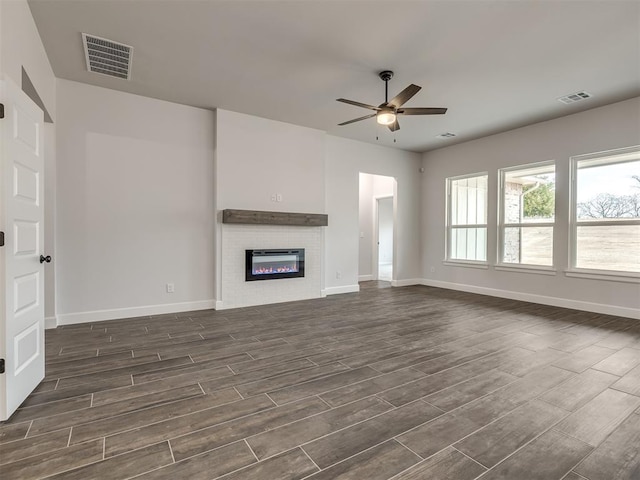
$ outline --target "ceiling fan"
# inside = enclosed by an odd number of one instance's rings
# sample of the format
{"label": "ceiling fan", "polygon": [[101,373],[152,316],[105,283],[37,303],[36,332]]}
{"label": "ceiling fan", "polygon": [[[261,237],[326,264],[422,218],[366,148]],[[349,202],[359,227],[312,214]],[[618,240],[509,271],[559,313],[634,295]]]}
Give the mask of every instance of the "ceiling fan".
{"label": "ceiling fan", "polygon": [[379,105],[378,107],[342,98],[337,99],[337,101],[373,110],[377,112],[338,124],[340,126],[346,125],[370,118],[375,116],[379,124],[388,126],[391,131],[394,132],[400,129],[397,117],[399,115],[437,115],[446,113],[447,108],[399,108],[416,94],[422,87],[412,84],[410,85],[392,99],[388,101],[388,82],[394,75],[393,71],[386,70],[379,73],[379,77],[385,82],[385,102]]}

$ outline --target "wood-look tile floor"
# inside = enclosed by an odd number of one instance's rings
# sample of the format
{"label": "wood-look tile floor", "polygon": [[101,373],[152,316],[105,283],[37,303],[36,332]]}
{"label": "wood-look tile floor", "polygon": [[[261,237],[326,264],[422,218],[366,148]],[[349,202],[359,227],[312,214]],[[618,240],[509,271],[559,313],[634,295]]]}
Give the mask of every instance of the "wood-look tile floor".
{"label": "wood-look tile floor", "polygon": [[290,479],[415,480],[419,479],[600,480],[640,479],[640,321],[424,287],[384,288],[384,283],[366,282],[359,293],[300,302],[223,311],[205,311],[59,327],[46,333],[47,377],[10,420],[0,425],[0,476],[3,480],[49,478],[80,479]]}

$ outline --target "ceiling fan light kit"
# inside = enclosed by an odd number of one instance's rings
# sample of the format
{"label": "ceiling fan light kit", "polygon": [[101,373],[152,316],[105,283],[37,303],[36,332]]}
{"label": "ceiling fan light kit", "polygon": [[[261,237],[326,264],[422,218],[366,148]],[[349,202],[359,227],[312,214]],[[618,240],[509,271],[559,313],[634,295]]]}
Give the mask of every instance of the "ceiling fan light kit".
{"label": "ceiling fan light kit", "polygon": [[376,114],[377,123],[383,125],[389,125],[393,124],[396,120],[396,114],[392,111],[381,111]]}
{"label": "ceiling fan light kit", "polygon": [[341,98],[337,99],[337,101],[372,110],[377,112],[338,124],[342,126],[370,118],[375,117],[378,124],[385,125],[393,132],[399,130],[400,128],[397,118],[398,115],[438,115],[446,113],[447,108],[399,108],[421,90],[420,86],[411,84],[392,99],[388,101],[388,82],[394,76],[393,71],[386,70],[379,73],[379,78],[385,82],[385,102],[379,105],[378,107],[354,101]]}

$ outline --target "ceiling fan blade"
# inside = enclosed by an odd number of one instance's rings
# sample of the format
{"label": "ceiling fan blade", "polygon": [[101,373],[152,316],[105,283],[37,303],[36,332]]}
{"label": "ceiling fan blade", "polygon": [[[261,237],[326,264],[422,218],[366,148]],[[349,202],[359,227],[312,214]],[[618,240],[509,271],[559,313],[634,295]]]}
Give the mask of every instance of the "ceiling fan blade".
{"label": "ceiling fan blade", "polygon": [[337,125],[342,126],[357,122],[363,120],[374,117],[378,114],[374,113],[373,114],[367,115],[348,121],[339,124]]}
{"label": "ceiling fan blade", "polygon": [[372,110],[379,111],[380,109],[381,108],[370,105],[350,100],[341,98],[340,98],[336,100],[343,103],[345,103],[350,104],[356,106],[369,109]]}
{"label": "ceiling fan blade", "polygon": [[387,103],[394,108],[398,108],[405,103],[423,88],[414,84],[411,84],[392,99]]}
{"label": "ceiling fan blade", "polygon": [[390,125],[388,125],[388,127],[390,130],[390,131],[394,132],[400,129],[399,123],[397,119],[396,119],[394,123]]}
{"label": "ceiling fan blade", "polygon": [[398,114],[411,115],[434,115],[445,114],[448,108],[405,108],[403,109],[398,109],[397,112]]}

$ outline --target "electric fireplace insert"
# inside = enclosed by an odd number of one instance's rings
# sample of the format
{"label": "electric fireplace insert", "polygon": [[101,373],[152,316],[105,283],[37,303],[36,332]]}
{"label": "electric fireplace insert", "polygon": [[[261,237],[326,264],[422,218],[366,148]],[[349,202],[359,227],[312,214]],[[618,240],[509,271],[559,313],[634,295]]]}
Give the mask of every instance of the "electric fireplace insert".
{"label": "electric fireplace insert", "polygon": [[304,277],[305,249],[257,249],[255,250],[246,250],[245,273],[245,281],[270,280],[288,278]]}

